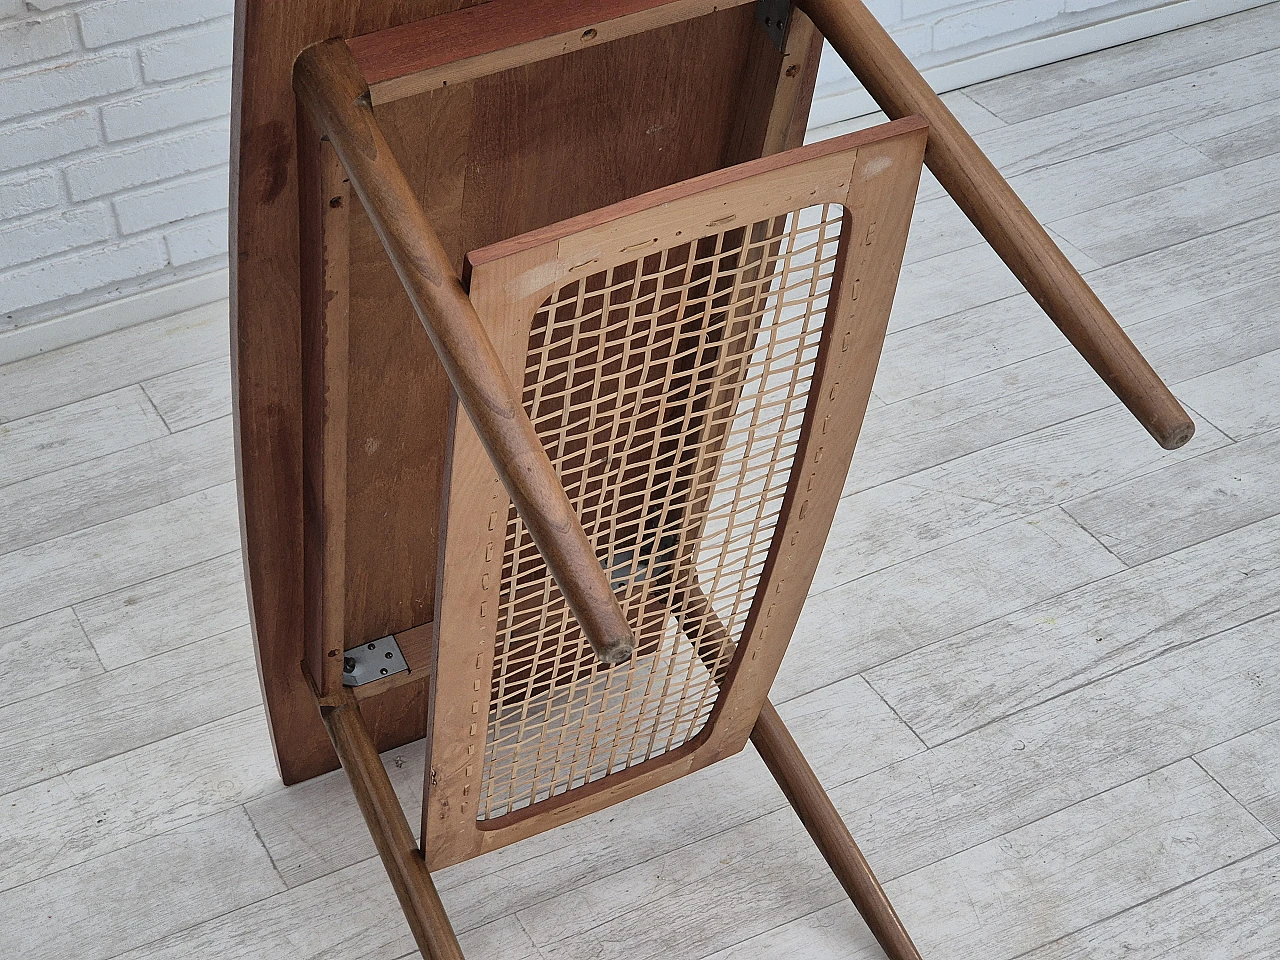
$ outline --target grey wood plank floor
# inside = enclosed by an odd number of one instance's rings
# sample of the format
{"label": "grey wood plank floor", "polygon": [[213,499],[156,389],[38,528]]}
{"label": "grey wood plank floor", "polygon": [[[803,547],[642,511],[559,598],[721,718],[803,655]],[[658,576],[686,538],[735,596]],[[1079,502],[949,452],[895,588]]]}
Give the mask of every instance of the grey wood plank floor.
{"label": "grey wood plank floor", "polygon": [[[773,695],[929,960],[1280,960],[1280,322],[1280,3],[967,89],[946,97],[1194,414],[1200,430],[1186,449],[1165,454],[1130,420],[926,174],[873,402],[826,553]],[[413,953],[409,932],[340,772],[285,790],[275,773],[253,661],[240,565],[230,428],[225,304],[217,304],[0,368],[0,858],[0,955],[28,960],[228,958],[401,960]],[[714,768],[577,823],[439,873],[436,880],[473,960],[864,958],[882,956],[751,748]],[[420,802],[422,750],[409,746],[384,757],[412,820]],[[815,138],[872,122],[867,119],[813,132]]]}

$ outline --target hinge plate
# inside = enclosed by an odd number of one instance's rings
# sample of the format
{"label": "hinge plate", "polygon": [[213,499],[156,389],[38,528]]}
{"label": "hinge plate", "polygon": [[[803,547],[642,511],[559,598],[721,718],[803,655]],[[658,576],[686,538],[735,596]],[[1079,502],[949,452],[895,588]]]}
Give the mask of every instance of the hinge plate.
{"label": "hinge plate", "polygon": [[792,7],[790,0],[757,0],[755,7],[755,16],[779,51],[785,51],[785,43]]}
{"label": "hinge plate", "polygon": [[344,654],[343,673],[343,686],[354,687],[410,670],[394,636],[387,636],[366,644],[346,650]]}

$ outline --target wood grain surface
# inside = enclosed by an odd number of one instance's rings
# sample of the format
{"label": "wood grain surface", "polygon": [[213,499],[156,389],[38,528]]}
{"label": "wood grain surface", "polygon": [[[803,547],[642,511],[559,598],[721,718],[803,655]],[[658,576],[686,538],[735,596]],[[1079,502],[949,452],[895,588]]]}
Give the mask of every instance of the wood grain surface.
{"label": "wood grain surface", "polygon": [[[758,28],[748,6],[721,11],[375,108],[379,122],[456,270],[467,250],[723,166],[746,116],[770,114],[778,74],[751,83],[751,97],[743,97]],[[424,3],[312,0],[291,4],[286,14],[265,0],[240,0],[237,7],[232,219],[233,358],[244,544],[257,647],[273,736],[284,780],[291,783],[335,767],[336,762],[297,666],[302,657],[301,343],[296,112],[290,85],[294,59],[305,46],[334,36],[355,37],[472,5],[451,0]],[[347,647],[433,619],[448,381],[361,206],[351,208],[351,317],[347,500]],[[364,704],[371,733],[382,749],[423,736],[426,711],[422,684],[408,684]],[[748,157],[763,150],[764,123],[758,140]]]}

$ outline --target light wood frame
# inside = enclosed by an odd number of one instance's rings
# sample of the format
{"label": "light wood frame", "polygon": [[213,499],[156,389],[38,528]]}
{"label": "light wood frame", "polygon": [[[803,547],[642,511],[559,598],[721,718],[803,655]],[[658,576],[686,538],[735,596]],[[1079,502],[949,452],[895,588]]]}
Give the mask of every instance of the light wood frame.
{"label": "light wood frame", "polygon": [[768,560],[740,646],[709,721],[696,739],[664,755],[487,823],[477,823],[496,629],[509,502],[476,428],[463,415],[455,419],[438,619],[423,817],[423,848],[432,869],[456,863],[643,792],[738,752],[745,745],[787,646],[821,553],[868,402],[903,254],[927,133],[922,121],[907,119],[702,176],[468,255],[470,297],[511,379],[522,382],[533,314],[558,286],[722,230],[726,221],[747,226],[814,205],[843,205],[839,255],[799,444]]}

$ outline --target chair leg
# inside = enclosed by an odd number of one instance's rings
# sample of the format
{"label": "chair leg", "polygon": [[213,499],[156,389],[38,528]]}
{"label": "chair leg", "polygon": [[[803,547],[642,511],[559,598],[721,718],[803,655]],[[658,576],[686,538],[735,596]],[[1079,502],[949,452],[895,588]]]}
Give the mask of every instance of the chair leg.
{"label": "chair leg", "polygon": [[[752,742],[822,854],[890,960],[921,960],[920,955],[849,831],[771,702],[766,699],[751,734]],[[724,645],[734,644],[711,604],[694,577],[674,589],[673,602],[682,628],[709,669],[720,671],[714,678],[718,684],[724,680],[719,654]]]}
{"label": "chair leg", "polygon": [[464,960],[459,944],[417,844],[355,699],[348,688],[320,702],[320,711],[343,767],[347,773],[362,812],[424,960]]}
{"label": "chair leg", "polygon": [[752,732],[751,740],[827,862],[890,960],[921,960],[919,953],[845,824],[774,707],[767,699]]}
{"label": "chair leg", "polygon": [[1122,402],[1165,449],[1177,449],[1194,434],[1194,422],[1065,255],[861,0],[797,0],[796,6],[803,9],[891,120],[917,113],[930,123],[925,163],[1045,312]]}

